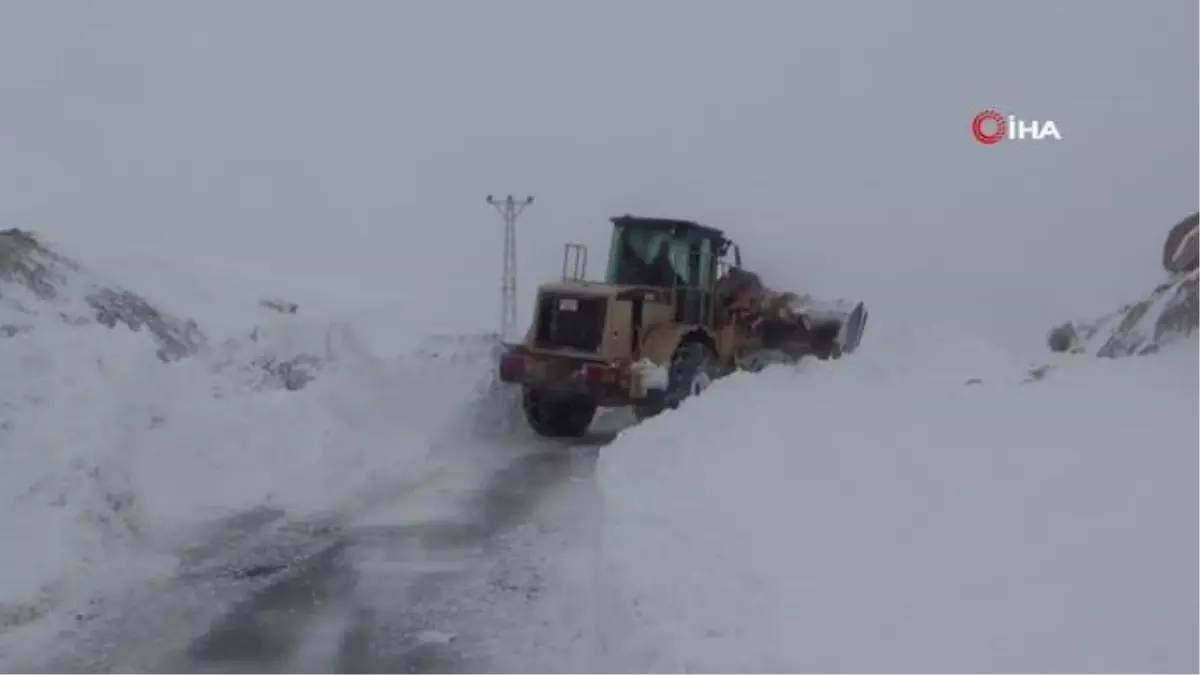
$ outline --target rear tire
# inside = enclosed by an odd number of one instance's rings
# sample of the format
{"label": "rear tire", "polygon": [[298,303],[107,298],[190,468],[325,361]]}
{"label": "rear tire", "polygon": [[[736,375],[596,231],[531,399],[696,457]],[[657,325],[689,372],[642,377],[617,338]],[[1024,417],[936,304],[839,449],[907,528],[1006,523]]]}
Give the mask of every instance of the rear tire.
{"label": "rear tire", "polygon": [[655,416],[667,409],[676,409],[686,398],[703,393],[713,381],[719,377],[719,368],[717,360],[711,349],[700,341],[689,341],[680,344],[672,358],[668,378],[667,390],[651,392],[644,401],[633,405],[633,411],[639,421]]}
{"label": "rear tire", "polygon": [[598,406],[595,401],[585,396],[562,394],[527,387],[523,389],[522,405],[527,423],[534,432],[545,437],[581,437],[586,433],[592,422]]}

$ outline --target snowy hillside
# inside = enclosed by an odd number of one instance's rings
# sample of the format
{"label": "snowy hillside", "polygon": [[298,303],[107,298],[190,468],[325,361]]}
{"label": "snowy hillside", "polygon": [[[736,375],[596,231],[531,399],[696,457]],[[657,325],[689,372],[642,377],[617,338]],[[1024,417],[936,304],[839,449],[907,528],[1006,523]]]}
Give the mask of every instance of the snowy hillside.
{"label": "snowy hillside", "polygon": [[1195,334],[1200,318],[1200,292],[1197,267],[1198,215],[1194,214],[1181,221],[1167,233],[1163,245],[1162,264],[1169,278],[1157,286],[1141,300],[1129,303],[1100,318],[1066,322],[1052,329],[1048,337],[1050,348],[1055,351],[1088,354],[1104,357],[1117,357],[1151,353]]}
{"label": "snowy hillside", "polygon": [[1193,269],[1159,285],[1143,300],[1128,304],[1109,314],[1097,319],[1068,322],[1052,329],[1049,336],[1050,347],[1055,351],[1110,357],[1127,356],[1152,353],[1163,347],[1188,338],[1195,333],[1200,305],[1197,271]]}
{"label": "snowy hillside", "polygon": [[[210,345],[196,323],[181,320],[24,234],[0,233],[0,485],[0,537],[6,543],[0,586],[0,654],[40,619],[91,614],[96,604],[133,584],[173,574],[192,538],[223,518],[264,509],[294,519],[322,518],[387,495],[397,483],[414,479],[420,461],[449,439],[473,432],[464,422],[487,415],[487,380],[493,340],[486,336],[414,338],[397,328],[399,312],[362,313],[330,321],[264,311],[260,324],[245,326],[242,337]],[[407,342],[390,339],[388,333],[405,333]]]}
{"label": "snowy hillside", "polygon": [[54,250],[32,234],[14,229],[0,232],[0,336],[10,336],[29,331],[38,323],[98,324],[111,327],[119,324],[134,330],[148,330],[157,343],[159,357],[164,360],[175,360],[194,352],[204,344],[203,336],[195,322],[180,319],[153,306],[141,296],[103,279],[76,261]]}
{"label": "snowy hillside", "polygon": [[1024,363],[992,348],[959,340],[927,343],[920,351],[897,347],[896,333],[883,324],[856,358],[729,377],[678,410],[623,433],[601,456],[599,472],[603,497],[603,572],[597,603],[605,670],[692,672],[979,672],[1194,671],[1197,667],[1197,346],[1195,338],[1151,356],[1110,361],[1063,356],[1041,381],[1031,381]]}

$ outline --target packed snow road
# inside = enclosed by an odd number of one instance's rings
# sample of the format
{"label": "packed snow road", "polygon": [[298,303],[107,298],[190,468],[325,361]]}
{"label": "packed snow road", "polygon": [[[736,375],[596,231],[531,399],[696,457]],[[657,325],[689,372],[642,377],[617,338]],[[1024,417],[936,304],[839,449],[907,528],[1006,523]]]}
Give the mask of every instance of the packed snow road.
{"label": "packed snow road", "polygon": [[[573,550],[584,561],[594,560],[596,506],[592,480],[597,447],[612,437],[602,430],[575,447],[546,444],[518,455],[476,487],[440,485],[443,495],[420,494],[421,504],[406,499],[354,522],[327,539],[328,545],[239,605],[188,648],[168,670],[262,672],[484,672],[570,669],[586,671],[587,617],[562,604],[561,570],[547,569]],[[447,499],[458,500],[462,507],[450,515],[410,515],[406,512]]]}
{"label": "packed snow road", "polygon": [[[202,543],[194,547],[181,575],[125,600],[123,609],[100,618],[94,630],[79,633],[72,647],[36,669],[60,671],[265,672],[464,672],[589,670],[590,613],[578,611],[590,599],[574,579],[591,578],[598,532],[594,472],[597,448],[610,441],[622,421],[612,414],[578,443],[531,442],[442,454],[439,465],[416,484],[396,485],[396,497],[335,522],[290,522],[279,512],[257,509],[226,520]],[[490,461],[478,452],[497,453]]]}

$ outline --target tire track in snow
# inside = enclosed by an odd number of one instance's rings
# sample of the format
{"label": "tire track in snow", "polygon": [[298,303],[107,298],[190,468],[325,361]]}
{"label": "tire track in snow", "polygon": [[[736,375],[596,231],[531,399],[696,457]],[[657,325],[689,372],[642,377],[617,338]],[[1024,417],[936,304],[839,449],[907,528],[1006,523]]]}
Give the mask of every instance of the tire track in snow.
{"label": "tire track in snow", "polygon": [[[370,487],[315,516],[296,521],[277,508],[256,508],[187,532],[179,573],[172,578],[151,581],[127,594],[105,600],[91,614],[58,626],[42,649],[35,647],[16,669],[35,672],[222,671],[388,670],[414,672],[479,661],[477,653],[464,657],[464,644],[428,627],[433,617],[453,613],[456,589],[478,585],[479,575],[488,573],[499,539],[526,520],[544,495],[571,474],[591,475],[596,447],[605,444],[624,421],[610,416],[596,420],[598,432],[577,445],[530,438],[523,432],[499,442],[481,442],[469,433],[436,438],[439,447],[399,480]],[[454,517],[438,514],[394,524],[364,524],[363,517],[384,507],[420,511],[425,501],[460,507]],[[470,465],[471,480],[464,483],[460,465]]]}
{"label": "tire track in snow", "polygon": [[496,597],[480,597],[480,587],[488,594],[534,593],[515,584],[498,585],[481,577],[494,570],[500,538],[527,521],[545,494],[572,475],[592,475],[596,447],[609,441],[612,435],[599,433],[578,446],[546,443],[491,473],[483,484],[456,493],[464,508],[454,516],[407,523],[350,525],[337,533],[330,547],[239,604],[211,630],[191,644],[182,663],[173,664],[173,669],[191,672],[228,672],[252,670],[260,672],[438,672],[488,669],[488,654],[458,639],[459,631],[440,630],[441,626],[462,624],[465,615],[488,616],[488,608],[468,606],[472,599],[491,604]]}

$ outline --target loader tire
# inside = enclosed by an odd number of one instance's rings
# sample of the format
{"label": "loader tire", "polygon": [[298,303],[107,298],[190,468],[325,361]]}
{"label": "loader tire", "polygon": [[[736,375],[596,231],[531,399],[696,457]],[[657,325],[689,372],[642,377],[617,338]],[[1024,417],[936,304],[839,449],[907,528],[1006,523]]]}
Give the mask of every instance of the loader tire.
{"label": "loader tire", "polygon": [[688,341],[680,344],[673,356],[669,371],[667,388],[665,392],[654,392],[643,401],[633,405],[633,412],[639,421],[655,416],[667,409],[675,409],[687,398],[702,393],[720,374],[717,360],[711,349],[700,341]]}
{"label": "loader tire", "polygon": [[527,423],[534,432],[541,436],[554,438],[583,436],[591,425],[597,409],[596,401],[584,396],[561,394],[527,387],[523,389],[522,406]]}

